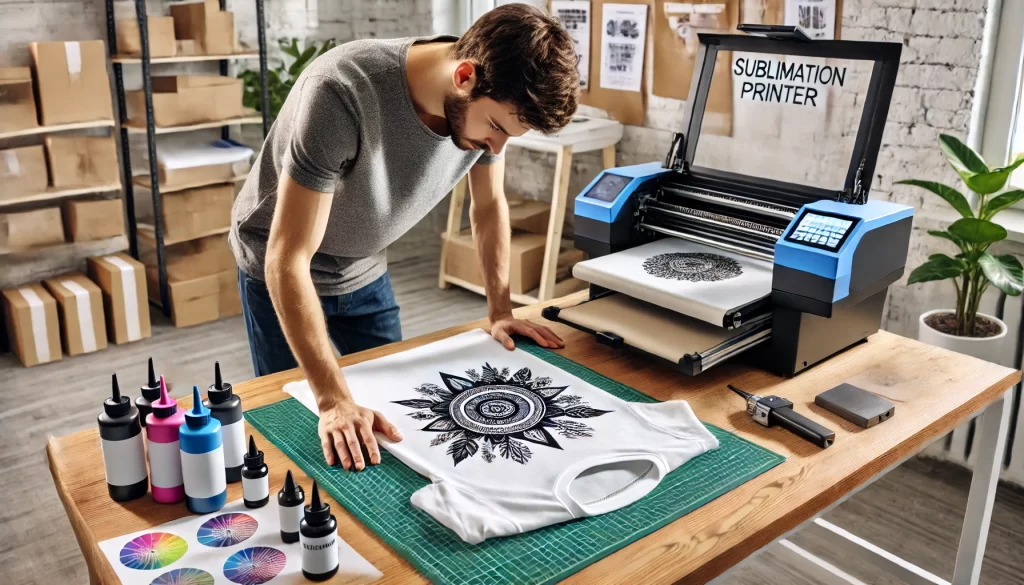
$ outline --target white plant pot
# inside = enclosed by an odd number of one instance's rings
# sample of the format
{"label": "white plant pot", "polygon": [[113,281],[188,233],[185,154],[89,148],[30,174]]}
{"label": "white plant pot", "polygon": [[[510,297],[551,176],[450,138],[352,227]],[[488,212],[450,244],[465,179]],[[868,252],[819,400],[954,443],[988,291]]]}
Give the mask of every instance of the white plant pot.
{"label": "white plant pot", "polygon": [[919,325],[918,340],[939,347],[995,363],[1002,363],[1005,355],[1005,346],[1008,328],[1004,322],[990,315],[978,312],[978,316],[983,316],[996,322],[1000,328],[1000,332],[994,336],[983,338],[968,337],[951,335],[936,330],[926,324],[926,319],[933,314],[955,312],[955,309],[936,309],[922,314],[919,319]]}

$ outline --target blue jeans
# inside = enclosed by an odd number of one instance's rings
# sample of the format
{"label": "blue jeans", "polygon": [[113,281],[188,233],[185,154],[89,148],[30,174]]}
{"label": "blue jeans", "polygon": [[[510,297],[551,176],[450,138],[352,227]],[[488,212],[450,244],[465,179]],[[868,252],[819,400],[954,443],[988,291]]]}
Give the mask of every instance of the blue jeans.
{"label": "blue jeans", "polygon": [[[377,347],[402,339],[398,305],[395,300],[388,272],[381,277],[360,289],[348,294],[320,297],[329,336],[339,352],[343,355]],[[298,366],[284,335],[265,283],[249,276],[239,269],[238,280],[244,319],[250,346],[255,376],[262,376],[294,368]]]}

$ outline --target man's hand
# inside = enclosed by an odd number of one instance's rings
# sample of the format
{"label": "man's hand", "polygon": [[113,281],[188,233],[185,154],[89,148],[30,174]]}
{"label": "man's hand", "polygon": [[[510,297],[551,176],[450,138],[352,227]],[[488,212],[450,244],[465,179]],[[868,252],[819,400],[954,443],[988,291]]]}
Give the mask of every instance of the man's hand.
{"label": "man's hand", "polygon": [[516,347],[510,336],[515,333],[530,337],[542,347],[559,349],[564,347],[564,343],[555,333],[545,326],[538,325],[526,320],[520,320],[509,314],[492,321],[491,334],[494,338],[503,344],[506,349],[512,350]]}
{"label": "man's hand", "polygon": [[380,453],[374,431],[379,431],[392,441],[401,441],[402,437],[397,428],[385,419],[381,413],[358,405],[349,400],[337,402],[334,406],[319,409],[320,416],[318,430],[325,459],[328,465],[334,465],[335,461],[334,451],[336,450],[343,469],[363,470],[365,466],[361,445],[365,446],[371,465],[380,464]]}

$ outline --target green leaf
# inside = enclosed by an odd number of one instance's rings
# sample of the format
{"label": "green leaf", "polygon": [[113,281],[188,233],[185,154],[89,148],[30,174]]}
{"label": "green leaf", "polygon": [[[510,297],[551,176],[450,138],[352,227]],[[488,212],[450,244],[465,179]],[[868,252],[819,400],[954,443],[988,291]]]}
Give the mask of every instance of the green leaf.
{"label": "green leaf", "polygon": [[936,182],[916,180],[904,180],[895,182],[898,184],[906,184],[921,187],[934,193],[942,198],[965,218],[972,218],[974,215],[969,203],[964,195],[955,189]]}
{"label": "green leaf", "polygon": [[960,238],[946,231],[936,230],[929,230],[927,233],[930,235],[948,240],[954,243],[958,248],[963,249],[967,244]]}
{"label": "green leaf", "polygon": [[980,156],[973,150],[954,136],[943,134],[939,136],[940,142],[940,146],[947,159],[954,168],[961,176],[988,172],[989,170],[987,166]]}
{"label": "green leaf", "polygon": [[1008,236],[1006,230],[1001,226],[992,222],[985,220],[973,218],[963,218],[953,223],[948,229],[951,234],[960,238],[964,241],[970,244],[988,244],[1005,239]]}
{"label": "green leaf", "polygon": [[931,255],[929,260],[912,271],[907,284],[914,284],[918,283],[949,279],[958,276],[964,272],[965,266],[963,261],[941,254]]}
{"label": "green leaf", "polygon": [[289,76],[293,78],[298,77],[305,68],[311,61],[315,55],[316,51],[315,44],[306,48],[302,53],[295,61],[288,70]]}
{"label": "green leaf", "polygon": [[1024,290],[1024,267],[1016,257],[1010,254],[995,256],[986,253],[980,257],[979,263],[988,281],[1008,295],[1013,296],[1019,296]]}
{"label": "green leaf", "polygon": [[989,195],[998,192],[1004,188],[1012,171],[1007,169],[999,169],[983,173],[970,175],[962,175],[965,183],[972,191],[982,195]]}
{"label": "green leaf", "polygon": [[1024,190],[1019,190],[1008,191],[997,196],[988,201],[981,213],[981,219],[990,219],[1000,211],[1012,206],[1024,199]]}

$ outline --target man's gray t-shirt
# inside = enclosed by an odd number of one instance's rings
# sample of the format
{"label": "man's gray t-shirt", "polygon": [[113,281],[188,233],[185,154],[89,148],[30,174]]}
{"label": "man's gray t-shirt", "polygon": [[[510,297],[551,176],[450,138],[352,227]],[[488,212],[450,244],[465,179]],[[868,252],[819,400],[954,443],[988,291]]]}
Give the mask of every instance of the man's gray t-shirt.
{"label": "man's gray t-shirt", "polygon": [[324,238],[311,263],[311,275],[319,295],[335,295],[353,292],[383,275],[386,270],[385,248],[417,223],[438,204],[475,163],[491,164],[500,157],[481,150],[462,151],[449,138],[434,133],[419,119],[409,93],[406,75],[407,50],[415,42],[454,42],[456,37],[437,36],[433,37],[353,41],[334,48],[315,60],[298,78],[278,116],[233,207],[230,243],[241,269],[251,277],[264,281],[264,262],[280,177],[285,174],[309,189],[334,195]]}

